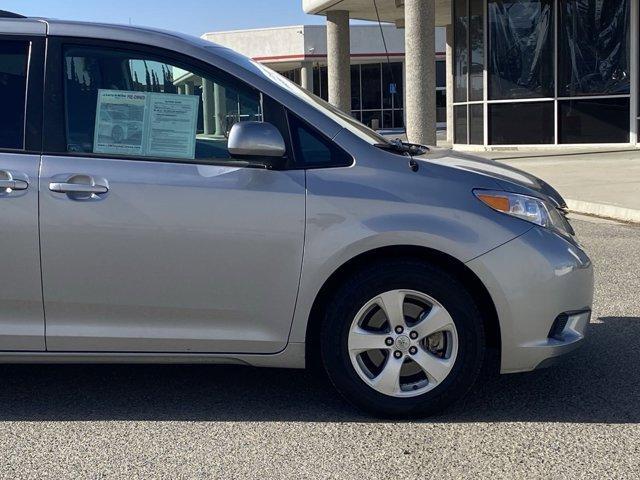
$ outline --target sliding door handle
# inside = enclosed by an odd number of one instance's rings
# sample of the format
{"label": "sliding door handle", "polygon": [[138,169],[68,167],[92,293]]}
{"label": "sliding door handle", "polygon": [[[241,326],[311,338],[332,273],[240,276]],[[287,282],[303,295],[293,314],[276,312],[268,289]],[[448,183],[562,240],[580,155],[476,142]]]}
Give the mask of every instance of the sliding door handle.
{"label": "sliding door handle", "polygon": [[50,191],[58,193],[66,193],[95,194],[97,195],[102,194],[106,194],[109,190],[108,186],[102,185],[91,185],[87,184],[67,183],[61,183],[55,182],[49,184]]}

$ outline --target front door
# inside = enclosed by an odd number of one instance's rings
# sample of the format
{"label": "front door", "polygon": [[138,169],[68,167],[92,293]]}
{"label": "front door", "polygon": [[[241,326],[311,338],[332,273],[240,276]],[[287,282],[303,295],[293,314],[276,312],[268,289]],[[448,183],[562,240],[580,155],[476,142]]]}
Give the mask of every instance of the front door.
{"label": "front door", "polygon": [[[2,254],[0,280],[0,351],[39,351],[45,349],[44,322],[42,299],[38,229],[38,170],[40,162],[39,147],[39,128],[35,112],[41,111],[43,64],[43,40],[36,38],[0,36],[0,104],[2,108],[0,115],[0,250]],[[28,95],[27,84],[31,84]]]}
{"label": "front door", "polygon": [[62,92],[65,152],[43,156],[41,175],[41,231],[43,284],[48,351],[119,352],[222,352],[275,353],[285,348],[294,310],[302,259],[305,206],[304,172],[252,168],[231,158],[226,149],[228,128],[237,121],[268,120],[267,103],[260,93],[216,70],[197,71],[153,51],[52,41],[49,59],[62,65],[61,85],[50,86]]}

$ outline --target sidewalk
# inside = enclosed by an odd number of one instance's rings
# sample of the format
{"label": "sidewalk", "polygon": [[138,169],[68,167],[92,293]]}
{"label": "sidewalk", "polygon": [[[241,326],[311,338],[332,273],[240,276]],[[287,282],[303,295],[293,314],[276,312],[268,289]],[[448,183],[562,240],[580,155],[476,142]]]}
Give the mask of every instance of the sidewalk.
{"label": "sidewalk", "polygon": [[552,156],[547,152],[483,152],[478,155],[500,161],[529,172],[543,179],[556,188],[566,198],[569,208],[574,212],[631,222],[640,223],[640,150],[600,151],[577,150],[564,152]]}

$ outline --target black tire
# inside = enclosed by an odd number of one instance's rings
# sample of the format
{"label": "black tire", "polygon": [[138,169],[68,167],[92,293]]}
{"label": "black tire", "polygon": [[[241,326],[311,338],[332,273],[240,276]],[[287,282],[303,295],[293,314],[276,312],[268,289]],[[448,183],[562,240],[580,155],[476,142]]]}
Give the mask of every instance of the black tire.
{"label": "black tire", "polygon": [[[419,417],[432,415],[446,408],[466,394],[476,380],[481,369],[486,348],[482,318],[472,296],[458,279],[441,268],[418,261],[408,259],[379,262],[358,271],[339,287],[327,305],[320,333],[320,346],[322,362],[331,381],[339,392],[349,401],[358,407],[376,416],[387,417]],[[419,396],[404,398],[388,396],[373,389],[360,378],[352,365],[348,351],[348,337],[351,324],[361,308],[375,296],[395,289],[409,289],[427,294],[445,307],[453,319],[458,335],[458,353],[452,370],[441,384]]]}

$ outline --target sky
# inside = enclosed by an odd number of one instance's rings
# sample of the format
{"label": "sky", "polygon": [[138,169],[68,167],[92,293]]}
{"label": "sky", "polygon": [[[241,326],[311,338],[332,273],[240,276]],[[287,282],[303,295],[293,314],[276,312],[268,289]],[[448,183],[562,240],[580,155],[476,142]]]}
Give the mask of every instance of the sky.
{"label": "sky", "polygon": [[324,24],[324,17],[306,15],[302,9],[302,0],[116,0],[0,0],[0,9],[6,10],[29,16],[36,16],[63,19],[140,25],[172,30],[199,36],[206,32],[303,24]]}

